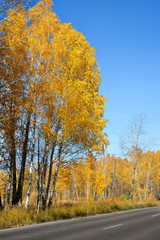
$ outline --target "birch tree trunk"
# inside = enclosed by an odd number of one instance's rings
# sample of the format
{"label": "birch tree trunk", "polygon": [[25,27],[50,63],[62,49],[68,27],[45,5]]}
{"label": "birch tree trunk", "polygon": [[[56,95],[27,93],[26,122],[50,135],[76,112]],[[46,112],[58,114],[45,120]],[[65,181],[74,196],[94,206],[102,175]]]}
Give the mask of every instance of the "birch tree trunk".
{"label": "birch tree trunk", "polygon": [[28,189],[26,201],[25,205],[25,209],[28,209],[30,197],[31,191],[32,178],[33,166],[34,153],[35,149],[35,136],[36,120],[36,113],[34,113],[34,117],[33,130],[33,145],[32,149],[31,158],[29,172],[29,178]]}
{"label": "birch tree trunk", "polygon": [[[78,192],[77,184],[74,172],[72,172],[74,185],[75,187],[75,192],[77,200],[79,201],[79,197]],[[73,169],[72,171],[74,171]]]}
{"label": "birch tree trunk", "polygon": [[51,191],[49,197],[48,207],[50,208],[52,204],[53,200],[53,198],[55,190],[56,182],[59,169],[61,157],[62,147],[62,142],[59,147],[59,149],[57,161],[56,168],[53,181]]}
{"label": "birch tree trunk", "polygon": [[[12,125],[11,130],[11,147],[10,162],[11,160],[10,167],[11,176],[12,180],[11,178],[12,184],[12,200],[16,194],[16,180],[17,182],[16,175],[16,150],[15,133],[16,128],[15,125],[16,125],[15,120],[15,103],[12,102],[12,99],[11,102],[11,116],[12,122],[11,127]],[[9,201],[10,203],[10,200]]]}
{"label": "birch tree trunk", "polygon": [[48,181],[46,190],[45,195],[43,201],[43,211],[46,207],[46,204],[48,197],[50,187],[51,179],[52,172],[53,162],[53,158],[55,146],[53,146],[50,158],[49,173],[48,177]]}
{"label": "birch tree trunk", "polygon": [[136,165],[138,164],[135,164],[133,169],[132,180],[131,193],[131,200],[133,200],[134,193],[135,187],[135,181],[136,169]]}
{"label": "birch tree trunk", "polygon": [[31,112],[29,112],[28,115],[26,127],[25,137],[23,145],[22,156],[21,168],[20,173],[18,184],[18,188],[14,196],[13,197],[12,201],[12,205],[16,205],[22,198],[23,185],[24,181],[25,165],[26,164],[27,152],[28,141],[29,133],[30,124],[31,116]]}
{"label": "birch tree trunk", "polygon": [[52,148],[52,150],[50,158],[49,170],[48,179],[46,191],[43,201],[43,209],[47,208],[46,207],[46,205],[48,197],[50,187],[51,181],[52,172],[53,162],[54,162],[53,159],[55,148],[57,142],[57,138],[59,129],[59,121],[56,128],[56,139],[54,141]]}
{"label": "birch tree trunk", "polygon": [[40,179],[40,157],[39,142],[39,138],[38,140],[38,169],[37,184],[38,195],[37,200],[37,208],[39,212],[40,206],[41,194]]}
{"label": "birch tree trunk", "polygon": [[9,174],[9,178],[7,190],[7,203],[9,206],[10,202],[11,191],[12,177],[12,161],[10,161],[10,167]]}
{"label": "birch tree trunk", "polygon": [[41,185],[42,189],[41,192],[42,198],[42,202],[43,208],[44,210],[45,200],[45,196],[46,186],[46,182],[47,166],[49,151],[49,147],[47,142],[47,144],[45,150],[43,161],[43,170],[42,175],[43,173],[42,178]]}

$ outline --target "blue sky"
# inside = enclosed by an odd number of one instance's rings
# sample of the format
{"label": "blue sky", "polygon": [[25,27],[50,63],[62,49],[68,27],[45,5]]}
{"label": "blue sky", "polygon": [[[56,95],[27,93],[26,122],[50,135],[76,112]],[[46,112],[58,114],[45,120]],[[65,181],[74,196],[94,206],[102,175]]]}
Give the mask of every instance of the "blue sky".
{"label": "blue sky", "polygon": [[102,83],[99,92],[109,100],[106,104],[105,116],[109,121],[105,130],[109,137],[110,145],[107,150],[107,153],[120,154],[121,150],[119,146],[119,140],[120,134],[123,134],[130,124],[132,117],[141,113],[146,114],[145,126],[146,134],[146,141],[151,141],[150,150],[156,150],[160,149],[160,69],[160,1],[158,0],[104,0],[54,0],[54,10],[62,22],[71,22],[73,27],[78,31],[83,33],[92,46],[96,48],[96,58],[99,65],[102,77]]}

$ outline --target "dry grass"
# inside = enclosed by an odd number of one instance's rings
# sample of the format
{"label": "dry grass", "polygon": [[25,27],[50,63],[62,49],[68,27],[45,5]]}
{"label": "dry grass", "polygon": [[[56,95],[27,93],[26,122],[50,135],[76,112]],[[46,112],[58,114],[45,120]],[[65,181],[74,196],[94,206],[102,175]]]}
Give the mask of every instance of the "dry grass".
{"label": "dry grass", "polygon": [[64,219],[69,219],[75,217],[79,217],[93,215],[113,212],[139,208],[159,206],[160,204],[159,202],[153,201],[140,202],[126,201],[104,201],[98,202],[90,201],[92,202],[73,203],[69,202],[64,204],[60,206],[58,204],[56,207],[49,209],[44,210],[46,211],[37,212],[36,208],[33,207],[27,210],[21,209],[17,207],[18,208],[13,208],[6,210],[1,211],[0,214],[0,229],[20,226],[33,224],[40,223],[57,220]]}

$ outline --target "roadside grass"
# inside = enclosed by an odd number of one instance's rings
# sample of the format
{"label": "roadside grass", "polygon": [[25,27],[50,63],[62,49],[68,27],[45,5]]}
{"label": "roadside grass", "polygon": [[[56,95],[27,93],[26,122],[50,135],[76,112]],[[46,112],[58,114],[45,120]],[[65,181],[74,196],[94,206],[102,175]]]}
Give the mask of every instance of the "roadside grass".
{"label": "roadside grass", "polygon": [[119,201],[120,200],[114,201],[110,201],[104,200],[102,201],[95,201],[76,203],[69,202],[62,205],[58,205],[50,209],[47,209],[44,211],[37,212],[37,209],[34,207],[30,208],[26,211],[25,209],[17,207],[7,209],[0,211],[0,229],[28,225],[47,222],[52,221],[66,219],[71,219],[71,218],[87,216],[99,214],[108,213],[127,210],[140,208],[160,206],[159,202],[153,200],[151,201],[147,201],[137,202],[129,200]]}

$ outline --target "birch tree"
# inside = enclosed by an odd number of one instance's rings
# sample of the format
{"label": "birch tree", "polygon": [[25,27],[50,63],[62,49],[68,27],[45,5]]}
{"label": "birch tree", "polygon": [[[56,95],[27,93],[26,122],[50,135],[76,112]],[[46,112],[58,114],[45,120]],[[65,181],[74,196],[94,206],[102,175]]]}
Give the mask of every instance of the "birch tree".
{"label": "birch tree", "polygon": [[[2,58],[0,67],[1,89],[2,94],[0,107],[3,115],[0,116],[0,129],[2,133],[0,143],[4,152],[3,157],[4,165],[9,172],[8,195],[9,200],[12,191],[12,205],[15,205],[22,201],[24,181],[26,166],[30,166],[28,193],[26,204],[26,208],[28,207],[31,190],[33,164],[37,159],[35,152],[38,152],[38,206],[41,201],[44,209],[48,200],[49,202],[49,207],[52,203],[59,167],[62,160],[68,154],[72,155],[73,149],[78,156],[80,151],[86,151],[101,152],[108,143],[107,136],[103,131],[107,121],[103,118],[105,98],[99,94],[99,86],[101,82],[101,78],[98,65],[95,58],[95,49],[90,47],[83,34],[76,31],[70,23],[66,24],[62,24],[52,9],[53,4],[51,0],[41,0],[33,7],[27,10],[22,4],[20,10],[17,5],[16,7],[8,11],[8,17],[3,19],[0,28],[1,34],[1,44],[4,50],[0,53]],[[52,175],[52,168],[55,161],[57,166],[53,177]],[[39,141],[35,140],[38,135]],[[52,177],[54,179],[51,184]]]}
{"label": "birch tree", "polygon": [[133,123],[132,125],[126,134],[120,139],[121,147],[124,153],[129,157],[132,164],[132,169],[131,167],[132,175],[131,194],[131,199],[133,199],[135,189],[136,179],[137,165],[141,158],[142,152],[143,146],[144,148],[143,135],[145,134],[144,129],[144,122],[145,116],[142,114],[139,115],[133,119]]}

